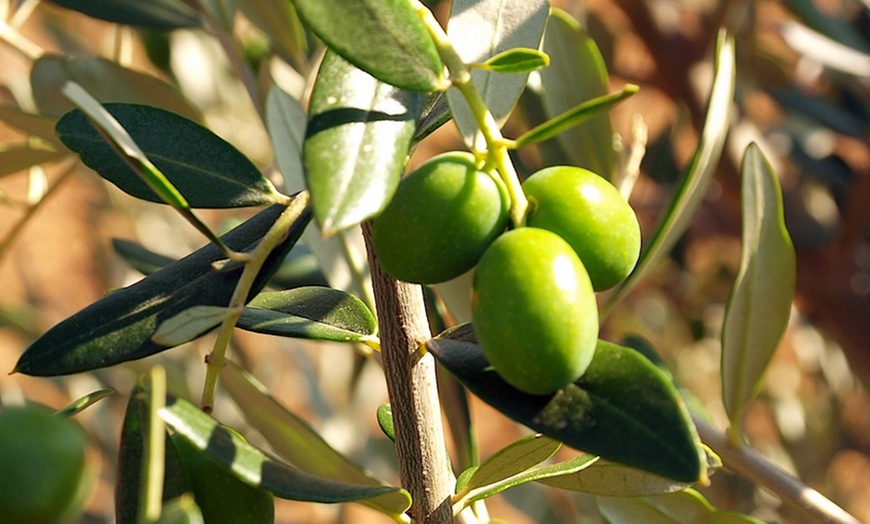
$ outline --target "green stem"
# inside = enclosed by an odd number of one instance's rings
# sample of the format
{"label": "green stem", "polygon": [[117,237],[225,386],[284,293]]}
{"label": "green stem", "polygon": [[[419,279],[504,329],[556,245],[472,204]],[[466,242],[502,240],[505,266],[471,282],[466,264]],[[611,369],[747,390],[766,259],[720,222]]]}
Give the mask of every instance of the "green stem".
{"label": "green stem", "polygon": [[515,228],[524,225],[528,206],[528,202],[522,190],[521,183],[508,154],[508,142],[501,134],[498,124],[489,110],[474,83],[469,66],[461,58],[430,10],[417,0],[410,0],[424,22],[449,73],[451,84],[458,89],[465,99],[474,117],[486,145],[487,165],[495,167],[506,187],[511,201],[510,215]]}
{"label": "green stem", "polygon": [[290,228],[303,212],[309,201],[309,196],[306,190],[297,195],[281,214],[250,255],[244,266],[243,272],[237,284],[228,306],[231,312],[224,320],[219,329],[218,335],[211,353],[206,358],[207,368],[205,381],[201,398],[201,409],[210,414],[213,410],[216,386],[221,371],[227,362],[226,353],[236,324],[244,309],[245,304],[258,274],[270,253],[285,239]]}

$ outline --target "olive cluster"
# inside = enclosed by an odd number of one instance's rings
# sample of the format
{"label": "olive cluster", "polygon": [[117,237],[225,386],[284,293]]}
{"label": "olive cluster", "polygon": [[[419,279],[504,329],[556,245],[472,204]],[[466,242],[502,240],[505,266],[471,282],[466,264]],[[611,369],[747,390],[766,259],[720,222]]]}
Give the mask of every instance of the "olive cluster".
{"label": "olive cluster", "polygon": [[372,240],[374,251],[384,269],[399,280],[427,284],[443,282],[475,268],[472,303],[472,324],[478,340],[496,372],[515,387],[530,394],[549,394],[580,378],[590,364],[597,344],[599,324],[595,292],[610,288],[626,278],[636,264],[640,249],[640,228],[633,209],[610,182],[588,170],[570,166],[548,167],[530,176],[521,187],[530,204],[525,226],[508,230],[509,195],[496,174],[480,171],[478,161],[471,153],[453,152],[433,157],[403,180],[389,206],[373,221]]}

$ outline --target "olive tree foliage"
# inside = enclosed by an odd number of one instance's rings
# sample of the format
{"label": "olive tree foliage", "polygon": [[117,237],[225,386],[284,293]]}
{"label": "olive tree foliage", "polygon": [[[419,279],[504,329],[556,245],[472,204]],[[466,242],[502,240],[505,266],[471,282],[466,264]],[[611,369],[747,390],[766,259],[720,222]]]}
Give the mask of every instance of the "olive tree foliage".
{"label": "olive tree foliage", "polygon": [[[557,149],[561,162],[595,171],[629,196],[644,146],[640,134],[623,150],[615,149],[609,109],[637,93],[635,84],[613,90],[601,53],[581,23],[545,0],[454,0],[442,23],[418,0],[163,0],[150,2],[54,0],[60,16],[92,16],[147,40],[159,65],[159,44],[176,30],[192,31],[219,44],[271,142],[274,170],[263,169],[206,125],[202,114],[174,84],[112,59],[41,53],[4,21],[4,41],[32,59],[32,105],[3,106],[0,119],[31,137],[0,151],[2,175],[74,157],[125,193],[152,204],[170,206],[204,236],[205,246],[179,259],[163,257],[131,242],[115,242],[120,255],[145,274],[138,282],[116,290],[41,334],[22,353],[13,372],[42,377],[87,373],[168,352],[211,333],[213,338],[199,399],[167,393],[164,367],[154,364],[121,394],[128,398],[119,451],[114,503],[118,522],[198,522],[211,509],[219,483],[193,483],[191,455],[206,457],[230,478],[271,497],[310,502],[363,504],[397,522],[490,522],[485,499],[526,483],[595,496],[596,511],[609,522],[760,522],[753,517],[714,507],[696,489],[716,482],[715,471],[726,467],[768,488],[808,516],[851,523],[850,517],[820,496],[808,500],[799,481],[778,470],[743,442],[741,422],[788,321],[795,280],[795,255],[784,221],[778,180],[759,145],[746,147],[741,166],[742,256],[725,315],[722,336],[722,400],[730,421],[727,438],[708,425],[647,342],[639,337],[600,341],[580,378],[553,393],[535,396],[512,387],[490,365],[467,318],[468,280],[424,287],[394,279],[380,267],[369,243],[370,223],[390,204],[415,149],[442,126],[456,126],[466,147],[505,190],[512,230],[524,226],[530,205],[520,187],[526,171],[515,152],[540,146]],[[397,452],[398,482],[388,482],[331,446],[309,422],[280,403],[231,352],[236,329],[279,337],[335,342],[381,364],[388,397],[374,416]],[[719,164],[731,120],[737,70],[734,38],[722,31],[713,52],[705,116],[696,148],[629,277],[597,297],[601,322],[668,256],[698,210]],[[529,435],[484,458],[477,455],[470,394],[529,430]],[[226,233],[214,232],[197,210],[257,208],[256,213]],[[503,124],[533,99],[544,117],[515,136],[503,136]],[[219,384],[244,414],[246,425],[234,429],[220,422]],[[315,254],[320,270],[286,279],[300,252]],[[239,47],[241,29],[252,31],[267,48]],[[102,399],[103,390],[79,400],[73,414]],[[444,427],[449,427],[458,455],[448,458]],[[26,18],[23,4],[12,6],[9,19]],[[292,90],[287,76],[306,85]],[[233,497],[216,497],[232,509]]]}

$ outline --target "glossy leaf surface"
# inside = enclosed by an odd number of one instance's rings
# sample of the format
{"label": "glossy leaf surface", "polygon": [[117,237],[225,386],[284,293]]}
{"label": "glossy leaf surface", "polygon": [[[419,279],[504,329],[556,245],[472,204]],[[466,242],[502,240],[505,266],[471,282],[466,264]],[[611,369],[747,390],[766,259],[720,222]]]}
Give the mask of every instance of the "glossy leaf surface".
{"label": "glossy leaf surface", "polygon": [[667,377],[647,359],[632,349],[600,341],[591,364],[580,380],[553,394],[540,396],[525,394],[508,385],[490,366],[468,327],[464,326],[426,343],[427,347],[445,368],[455,375],[471,392],[509,417],[535,430],[575,448],[618,462],[684,482],[700,481],[706,474],[700,444],[690,416],[676,390]]}
{"label": "glossy leaf surface", "polygon": [[277,497],[310,502],[332,503],[364,500],[393,492],[402,492],[399,488],[358,484],[336,481],[314,475],[270,458],[259,449],[250,444],[237,433],[222,425],[194,405],[182,399],[169,399],[166,406],[160,413],[165,422],[197,448],[206,452],[219,463],[228,468],[243,481],[271,492]]}
{"label": "glossy leaf surface", "polygon": [[778,345],[789,319],[796,278],[796,261],[794,248],[785,225],[782,197],[777,177],[758,146],[752,143],[745,152],[741,168],[742,188],[742,218],[743,226],[740,268],[729,299],[722,330],[722,366],[723,398],[732,426],[740,427],[740,418],[748,402],[754,397],[763,374]]}
{"label": "glossy leaf surface", "polygon": [[[606,95],[608,91],[608,73],[599,49],[591,37],[570,15],[558,9],[553,9],[547,23],[547,29],[542,50],[550,56],[551,64],[540,72],[543,91],[542,104],[548,117],[553,118],[595,98]],[[601,113],[591,117],[587,121],[560,134],[558,140],[573,165],[591,170],[608,179],[613,175],[615,156],[612,143],[613,132],[608,113]]]}
{"label": "glossy leaf surface", "polygon": [[48,0],[52,3],[76,11],[94,18],[116,23],[156,29],[173,29],[185,27],[192,27],[200,25],[200,20],[196,12],[182,1],[176,0],[150,0],[146,2],[139,0]]}
{"label": "glossy leaf surface", "polygon": [[[221,271],[216,270],[213,264],[224,259],[223,253],[213,245],[209,244],[190,255],[156,272],[135,284],[112,293],[50,329],[28,347],[16,365],[15,371],[30,375],[44,376],[68,374],[104,367],[148,356],[170,348],[151,339],[163,321],[193,307],[202,305],[223,307],[228,304],[242,271],[241,266],[232,266]],[[271,206],[221,238],[234,250],[251,250],[285,207]],[[288,238],[270,254],[252,289],[252,295],[261,289],[271,274],[301,234],[309,218],[306,211],[290,230]]]}
{"label": "glossy leaf surface", "polygon": [[404,89],[426,92],[436,90],[442,83],[442,64],[428,31],[411,3],[405,0],[294,0],[294,5],[307,26],[334,51],[360,69],[388,84]]}
{"label": "glossy leaf surface", "polygon": [[[548,0],[454,0],[451,5],[451,15],[447,25],[447,33],[452,43],[465,63],[483,63],[491,58],[515,48],[539,49],[547,19],[549,4]],[[497,122],[502,125],[511,112],[526,84],[528,72],[510,74],[474,68],[471,73],[475,86]],[[450,89],[447,93],[452,115],[468,145],[472,145],[477,129],[477,124],[464,98],[457,89]]]}
{"label": "glossy leaf surface", "polygon": [[73,109],[74,105],[62,94],[63,87],[71,81],[81,85],[99,101],[105,103],[132,103],[159,107],[196,121],[201,120],[201,114],[180,93],[178,89],[153,76],[126,68],[114,62],[99,57],[79,58],[45,54],[35,61],[31,70],[30,79],[34,100],[40,113],[50,116],[59,116]]}
{"label": "glossy leaf surface", "polygon": [[735,87],[735,51],[733,38],[721,34],[718,42],[715,60],[715,73],[707,108],[707,112],[698,145],[667,210],[661,220],[633,272],[608,299],[610,304],[615,303],[666,256],[686,230],[705,196],[720,159],[729,127]]}
{"label": "glossy leaf surface", "polygon": [[395,192],[422,106],[423,95],[400,90],[379,81],[353,66],[334,53],[327,53],[320,68],[310,103],[310,117],[304,145],[304,163],[315,216],[324,234],[331,234],[372,217],[382,210]]}
{"label": "glossy leaf surface", "polygon": [[[382,483],[368,474],[331,446],[305,421],[284,407],[270,394],[266,388],[238,366],[232,363],[222,370],[221,383],[239,407],[250,425],[261,433],[279,456],[298,468],[314,475],[334,480],[375,487],[383,487]],[[371,498],[361,502],[390,515],[400,515],[410,507],[410,500],[406,491],[396,489]]]}
{"label": "glossy leaf surface", "polygon": [[[106,104],[106,108],[127,131],[136,144],[194,208],[220,208],[252,206],[274,203],[277,197],[277,190],[241,152],[206,128],[192,121],[170,112],[153,107],[129,104]],[[159,203],[164,202],[133,169],[126,164],[81,111],[75,110],[65,115],[58,121],[57,130],[65,145],[80,155],[84,163],[126,192],[138,198]]]}
{"label": "glossy leaf surface", "polygon": [[248,305],[237,323],[238,327],[256,332],[288,337],[343,342],[358,342],[376,339],[377,324],[373,314],[363,302],[356,297],[345,292],[326,287],[312,287],[293,288],[283,291],[262,293],[253,299]]}

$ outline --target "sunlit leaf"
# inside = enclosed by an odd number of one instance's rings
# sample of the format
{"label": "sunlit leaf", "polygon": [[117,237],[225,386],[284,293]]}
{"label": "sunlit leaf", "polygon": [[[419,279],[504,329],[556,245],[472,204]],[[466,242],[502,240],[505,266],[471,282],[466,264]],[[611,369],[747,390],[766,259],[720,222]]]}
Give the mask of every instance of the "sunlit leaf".
{"label": "sunlit leaf", "polygon": [[307,26],[333,50],[358,68],[386,83],[403,89],[428,92],[443,86],[442,64],[434,43],[420,17],[410,2],[403,0],[294,0],[294,5]]}
{"label": "sunlit leaf", "polygon": [[104,388],[83,396],[77,399],[58,411],[57,414],[61,416],[71,417],[86,409],[97,402],[114,394],[115,390],[108,388]]}
{"label": "sunlit leaf", "polygon": [[73,104],[62,94],[63,87],[71,81],[81,85],[99,101],[105,103],[131,103],[158,107],[196,121],[202,121],[201,114],[181,94],[177,88],[153,76],[128,69],[114,62],[101,58],[79,58],[45,54],[34,62],[30,75],[30,81],[34,100],[41,114],[57,117],[75,108]]}
{"label": "sunlit leaf", "polygon": [[[175,187],[191,207],[214,208],[253,206],[274,203],[277,198],[277,190],[241,152],[206,128],[192,121],[170,112],[153,107],[129,104],[105,104],[106,109],[121,125],[146,156]],[[165,202],[111,147],[82,111],[76,110],[65,115],[58,121],[57,130],[65,145],[80,155],[84,163],[126,192],[138,198],[160,203]]]}
{"label": "sunlit leaf", "polygon": [[699,492],[690,489],[653,497],[597,497],[598,508],[603,517],[611,524],[633,524],[641,522],[645,524],[683,524],[687,523],[698,524],[764,524],[761,520],[745,515],[717,510]]}
{"label": "sunlit leaf", "polygon": [[302,155],[307,123],[307,115],[299,102],[283,90],[277,86],[272,86],[267,95],[265,109],[265,118],[275,155],[275,161],[279,170],[284,178],[284,191],[292,194],[305,188],[305,181]]}
{"label": "sunlit leaf", "polygon": [[490,71],[502,73],[528,73],[549,65],[549,57],[544,53],[536,49],[520,48],[515,48],[500,53],[488,59],[483,64],[475,64],[473,67],[484,69]]}
{"label": "sunlit leaf", "polygon": [[[538,49],[547,21],[549,2],[544,0],[454,0],[451,5],[451,15],[447,25],[447,32],[452,44],[466,63],[483,63],[501,53],[517,48]],[[510,74],[475,68],[471,73],[475,86],[498,123],[503,124],[513,109],[527,81],[528,73]],[[472,146],[477,130],[476,121],[464,98],[457,89],[450,89],[447,94],[452,115],[467,144]]]}
{"label": "sunlit leaf", "polygon": [[719,162],[729,127],[735,87],[735,52],[733,39],[723,34],[718,39],[715,61],[715,73],[704,123],[698,145],[666,212],[652,236],[631,275],[619,285],[608,299],[608,306],[616,303],[667,255],[686,230],[705,196]]}
{"label": "sunlit leaf", "polygon": [[155,29],[173,29],[185,27],[192,27],[200,25],[199,15],[190,7],[180,0],[150,0],[146,2],[139,0],[48,0],[53,4],[82,13],[91,17],[111,22]]}
{"label": "sunlit leaf", "polygon": [[758,146],[752,143],[746,150],[741,168],[743,226],[741,264],[727,305],[722,332],[722,364],[723,400],[734,431],[738,431],[740,420],[747,403],[754,397],[764,372],[788,323],[795,288],[796,270],[795,251],[785,225],[781,191],[775,174]]}
{"label": "sunlit leaf", "polygon": [[[221,382],[240,409],[251,426],[261,433],[278,455],[294,466],[314,475],[333,480],[374,487],[383,487],[382,483],[365,472],[355,464],[328,444],[320,434],[299,417],[285,408],[270,394],[266,388],[238,366],[230,364],[222,371]],[[408,494],[402,490],[393,490],[360,502],[390,515],[401,515],[410,505]]]}
{"label": "sunlit leaf", "polygon": [[503,448],[497,452],[479,466],[469,480],[466,489],[473,489],[500,481],[522,472],[546,460],[556,453],[561,446],[559,442],[538,434],[526,437]]}
{"label": "sunlit leaf", "polygon": [[329,235],[372,217],[381,211],[395,192],[422,106],[424,95],[400,90],[376,80],[366,73],[354,67],[333,53],[327,53],[320,68],[310,103],[310,118],[304,145],[304,163],[315,216],[324,234]]}
{"label": "sunlit leaf", "polygon": [[558,476],[540,480],[540,482],[552,487],[585,493],[616,497],[630,497],[655,495],[674,492],[687,488],[691,484],[678,482],[637,469],[607,461],[599,461],[589,467],[575,474]]}
{"label": "sunlit leaf", "polygon": [[204,524],[202,513],[196,504],[192,495],[187,492],[179,497],[170,501],[164,505],[163,511],[155,524]]}
{"label": "sunlit leaf", "polygon": [[225,320],[232,313],[229,308],[221,306],[194,306],[162,321],[157,327],[151,338],[154,343],[171,347],[179,345],[195,338],[201,334],[208,331]]}
{"label": "sunlit leaf", "polygon": [[[242,272],[241,265],[216,270],[213,263],[224,260],[224,254],[211,243],[190,255],[152,274],[135,284],[112,293],[50,329],[27,348],[15,367],[16,372],[41,376],[69,374],[108,366],[148,356],[170,348],[152,341],[152,336],[163,321],[195,306],[227,306]],[[252,250],[285,207],[273,205],[222,237],[225,243],[235,250]],[[288,238],[269,255],[252,288],[251,298],[263,287],[271,274],[298,238],[310,217],[305,211],[289,231]]]}
{"label": "sunlit leaf", "polygon": [[[596,44],[580,24],[564,11],[553,9],[547,23],[547,29],[544,39],[543,50],[550,56],[551,62],[550,66],[540,71],[542,86],[542,102],[546,115],[552,119],[594,98],[606,95],[608,91],[608,73],[602,56]],[[601,113],[591,117],[585,122],[558,135],[559,142],[573,164],[593,171],[609,179],[613,175],[615,159],[612,138],[613,132],[608,113]]]}
{"label": "sunlit leaf", "polygon": [[350,294],[333,288],[312,286],[296,288],[282,291],[261,293],[248,304],[238,322],[238,327],[255,332],[287,337],[344,342],[355,342],[376,341],[377,324],[373,314],[361,300]]}
{"label": "sunlit leaf", "polygon": [[194,405],[182,399],[169,399],[161,414],[166,423],[200,450],[207,452],[210,456],[248,484],[262,488],[281,498],[311,502],[332,503],[364,500],[394,492],[405,492],[399,488],[375,485],[366,485],[332,480],[311,474],[270,458],[260,450],[249,443],[236,432],[220,424],[213,418]]}
{"label": "sunlit leaf", "polygon": [[395,430],[393,422],[392,409],[390,403],[382,403],[377,410],[376,416],[379,426],[384,434],[391,440],[395,442]]}
{"label": "sunlit leaf", "polygon": [[672,383],[659,369],[636,351],[599,340],[593,360],[585,374],[573,384],[551,395],[536,396],[523,393],[509,385],[492,369],[468,326],[464,326],[425,343],[427,347],[444,367],[453,374],[473,393],[509,417],[541,433],[575,448],[598,455],[605,459],[625,464],[684,482],[702,481],[706,474],[705,462],[696,431],[689,414]]}
{"label": "sunlit leaf", "polygon": [[606,110],[638,92],[639,88],[635,85],[627,85],[621,92],[597,97],[581,104],[539,125],[520,136],[515,142],[515,148],[540,142],[554,137],[582,123],[602,111]]}

